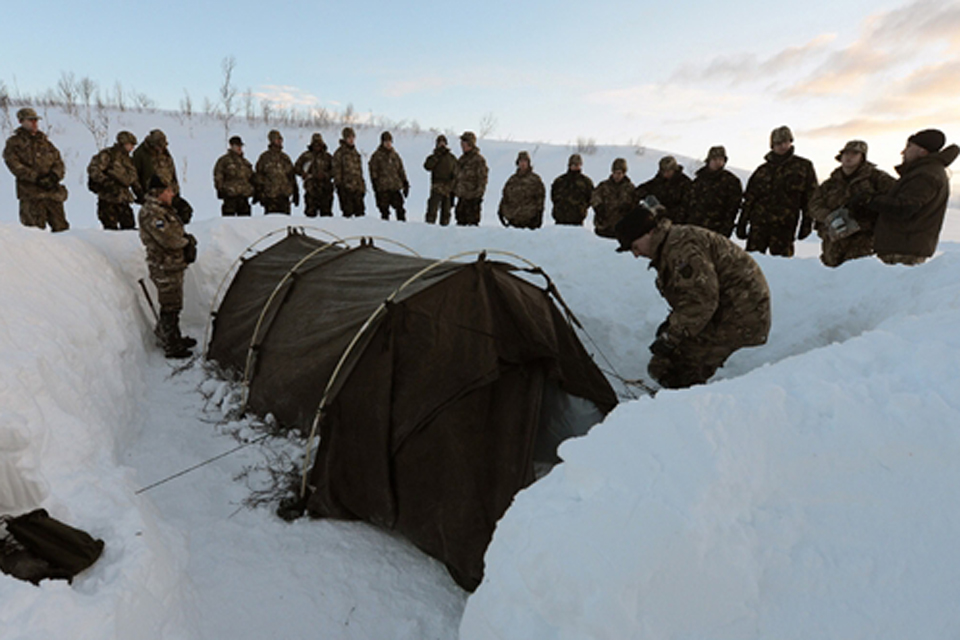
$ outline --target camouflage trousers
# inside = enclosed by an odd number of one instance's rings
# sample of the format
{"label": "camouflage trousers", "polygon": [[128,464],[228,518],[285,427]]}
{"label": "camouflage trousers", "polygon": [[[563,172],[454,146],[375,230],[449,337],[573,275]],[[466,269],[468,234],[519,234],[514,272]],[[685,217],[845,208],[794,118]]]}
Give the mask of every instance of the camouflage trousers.
{"label": "camouflage trousers", "polygon": [[425,221],[430,224],[437,223],[438,209],[440,216],[440,225],[445,226],[449,225],[451,218],[451,207],[450,194],[445,194],[438,192],[432,191],[428,200]]}
{"label": "camouflage trousers", "polygon": [[738,318],[736,322],[729,322],[718,324],[708,324],[701,333],[696,336],[682,340],[668,357],[654,355],[648,365],[648,373],[665,388],[684,388],[704,383],[712,377],[718,368],[722,366],[731,354],[744,346],[761,344],[765,342],[770,326],[769,307],[759,305],[757,313],[747,318]]}
{"label": "camouflage trousers", "polygon": [[822,231],[821,236],[822,242],[820,260],[827,267],[837,267],[846,261],[873,255],[874,251],[874,241],[872,232],[859,232],[839,240],[832,240]]}
{"label": "camouflage trousers", "polygon": [[105,230],[122,230],[135,228],[135,222],[132,209],[130,205],[126,203],[115,203],[98,200],[97,209],[98,218]]}
{"label": "camouflage trousers", "polygon": [[149,274],[158,291],[158,302],[161,312],[178,312],[182,310],[183,304],[183,290],[184,270],[178,270],[174,271],[164,270],[149,264]]}
{"label": "camouflage trousers", "polygon": [[886,264],[891,265],[901,264],[909,266],[914,266],[922,264],[927,260],[927,257],[903,254],[882,254],[877,257]]}
{"label": "camouflage trousers", "polygon": [[342,213],[344,217],[360,217],[365,215],[364,193],[360,191],[351,190],[343,188],[337,188],[337,194],[338,202]]}
{"label": "camouflage trousers", "polygon": [[332,216],[333,200],[334,191],[332,184],[328,183],[321,186],[317,186],[313,183],[308,183],[305,187],[305,205],[304,214],[308,217],[315,217],[318,215],[325,217]]}
{"label": "camouflage trousers", "polygon": [[794,256],[794,228],[782,225],[768,224],[751,224],[746,246],[746,251],[765,253],[769,251],[770,255],[789,257]]}
{"label": "camouflage trousers", "polygon": [[479,225],[481,217],[482,199],[459,199],[456,204],[456,211],[455,213],[457,225],[464,226],[475,226]]}
{"label": "camouflage trousers", "polygon": [[385,220],[389,220],[391,206],[396,212],[396,217],[398,221],[405,221],[405,216],[404,199],[400,190],[380,191],[375,191],[376,205],[381,214],[381,218]]}
{"label": "camouflage trousers", "polygon": [[19,214],[21,223],[25,226],[43,229],[49,224],[52,232],[64,231],[69,229],[69,224],[66,220],[63,203],[55,200],[39,199],[25,199],[20,201]]}
{"label": "camouflage trousers", "polygon": [[277,198],[261,198],[260,201],[264,209],[264,214],[278,213],[283,214],[290,215],[291,209],[289,197],[281,197]]}
{"label": "camouflage trousers", "polygon": [[251,208],[248,197],[243,196],[227,196],[223,198],[221,210],[222,216],[251,216]]}

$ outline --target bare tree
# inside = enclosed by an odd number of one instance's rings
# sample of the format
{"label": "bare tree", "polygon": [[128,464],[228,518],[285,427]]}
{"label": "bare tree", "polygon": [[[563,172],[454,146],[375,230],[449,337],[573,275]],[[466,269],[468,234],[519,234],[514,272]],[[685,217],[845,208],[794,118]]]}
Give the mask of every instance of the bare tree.
{"label": "bare tree", "polygon": [[194,113],[192,99],[188,91],[184,88],[184,97],[180,101],[180,114],[187,120],[192,120]]}
{"label": "bare tree", "polygon": [[221,60],[221,67],[223,78],[219,91],[220,103],[222,110],[221,114],[224,126],[224,140],[226,142],[230,135],[230,130],[232,122],[237,113],[237,107],[235,100],[237,90],[232,81],[233,72],[236,66],[236,60],[235,56],[231,55]]}
{"label": "bare tree", "polygon": [[272,116],[273,110],[272,102],[268,99],[262,99],[260,103],[262,120],[264,125],[269,125]]}
{"label": "bare tree", "polygon": [[126,102],[125,93],[119,79],[114,86],[114,103],[117,109],[118,109],[122,112],[126,112]]}
{"label": "bare tree", "polygon": [[144,93],[133,91],[133,101],[138,112],[148,111],[149,112],[154,110],[156,102]]}
{"label": "bare tree", "polygon": [[77,82],[77,89],[84,105],[89,109],[94,97],[98,90],[98,84],[89,77],[85,76]]}
{"label": "bare tree", "polygon": [[75,111],[78,91],[76,80],[73,73],[61,72],[57,85],[57,93],[64,109],[69,115]]}
{"label": "bare tree", "polygon": [[575,149],[578,154],[589,155],[594,155],[597,151],[596,139],[592,138],[578,137],[576,143]]}
{"label": "bare tree", "polygon": [[11,98],[6,84],[0,79],[0,125],[1,126],[5,136],[13,128],[10,113]]}
{"label": "bare tree", "polygon": [[481,119],[479,125],[477,135],[478,133],[478,138],[486,138],[494,132],[498,124],[497,119],[492,112],[487,112]]}
{"label": "bare tree", "polygon": [[246,91],[243,95],[245,117],[249,125],[255,124],[256,118],[256,114],[253,97],[252,89],[248,87]]}

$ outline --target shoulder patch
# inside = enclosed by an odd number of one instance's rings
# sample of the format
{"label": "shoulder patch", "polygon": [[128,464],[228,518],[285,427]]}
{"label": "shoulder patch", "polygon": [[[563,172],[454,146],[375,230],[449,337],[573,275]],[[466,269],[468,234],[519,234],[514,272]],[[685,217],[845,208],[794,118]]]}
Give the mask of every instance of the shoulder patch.
{"label": "shoulder patch", "polygon": [[158,229],[163,229],[165,225],[164,221],[159,218],[155,220],[155,227]]}

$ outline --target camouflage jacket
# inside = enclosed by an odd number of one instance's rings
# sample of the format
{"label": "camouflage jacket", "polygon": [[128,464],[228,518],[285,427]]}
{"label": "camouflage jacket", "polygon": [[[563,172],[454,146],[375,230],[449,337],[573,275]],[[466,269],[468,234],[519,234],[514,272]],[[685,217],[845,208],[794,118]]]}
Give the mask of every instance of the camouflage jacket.
{"label": "camouflage jacket", "polygon": [[20,126],[7,140],[3,154],[4,161],[16,180],[16,188],[17,198],[21,200],[51,200],[63,202],[67,199],[67,188],[60,183],[48,190],[36,184],[37,179],[52,173],[59,183],[65,177],[65,167],[60,153],[43,132],[32,134]]}
{"label": "camouflage jacket", "polygon": [[680,170],[675,172],[673,176],[668,180],[658,173],[655,177],[637,186],[635,192],[634,201],[637,202],[652,194],[666,210],[662,215],[676,223],[684,223],[686,218],[686,207],[692,182],[690,178]]}
{"label": "camouflage jacket", "polygon": [[443,146],[435,149],[433,153],[427,157],[424,163],[424,168],[431,173],[431,192],[443,195],[448,195],[452,192],[457,170],[457,159],[450,151],[447,147]]}
{"label": "camouflage jacket", "polygon": [[675,344],[695,337],[710,325],[714,334],[722,337],[726,346],[737,347],[765,344],[770,328],[770,291],[761,269],[748,253],[727,238],[699,227],[688,225],[674,225],[667,219],[661,219],[650,238],[653,255],[649,266],[658,272],[656,286],[672,309],[668,317],[667,339]]}
{"label": "camouflage jacket", "polygon": [[731,236],[740,208],[742,196],[742,183],[736,175],[725,169],[714,171],[705,166],[698,170],[690,189],[688,202],[686,208],[686,223],[709,229],[727,237]]}
{"label": "camouflage jacket", "polygon": [[180,191],[174,161],[168,149],[164,147],[157,147],[144,140],[133,153],[133,162],[138,175],[139,192],[135,187],[134,191],[139,201],[143,201],[151,179],[153,175],[158,175],[165,183],[173,188],[175,195],[179,195]]}
{"label": "camouflage jacket", "polygon": [[[809,214],[817,223],[823,223],[831,212],[848,204],[852,197],[861,193],[874,195],[888,192],[896,182],[892,176],[877,168],[875,164],[865,161],[850,175],[845,175],[841,167],[837,167],[826,181],[817,188],[810,200],[809,207]],[[868,231],[873,229],[876,216],[864,208],[851,211],[863,231]]]}
{"label": "camouflage jacket", "polygon": [[123,144],[118,143],[113,146],[102,150],[93,157],[87,167],[89,183],[96,188],[96,193],[99,199],[106,202],[121,204],[128,204],[134,202],[134,196],[130,189],[139,190],[140,186],[133,161]]}
{"label": "camouflage jacket", "polygon": [[336,187],[366,194],[365,182],[363,176],[361,155],[354,145],[348,145],[341,139],[339,148],[333,155],[333,176]]}
{"label": "camouflage jacket", "polygon": [[524,171],[518,169],[504,185],[498,211],[498,215],[505,226],[509,226],[529,228],[539,228],[542,224],[545,196],[545,187],[540,177],[531,169]]}
{"label": "camouflage jacket", "polygon": [[254,177],[254,183],[260,198],[289,198],[300,191],[295,178],[294,166],[289,156],[279,148],[271,146],[260,155],[257,162]]}
{"label": "camouflage jacket", "polygon": [[183,271],[187,266],[183,254],[184,247],[189,243],[182,223],[172,206],[166,206],[155,197],[148,195],[138,215],[139,225],[139,236],[146,250],[148,266],[166,271]]}
{"label": "camouflage jacket", "polygon": [[612,176],[598,184],[591,198],[591,205],[594,209],[594,225],[596,234],[605,237],[615,238],[614,228],[623,216],[635,206],[635,187],[626,175],[618,184]]}
{"label": "camouflage jacket", "polygon": [[395,149],[388,149],[381,144],[371,156],[368,165],[371,181],[374,191],[398,191],[409,185],[402,160]]}
{"label": "camouflage jacket", "polygon": [[294,166],[295,171],[303,180],[304,188],[309,191],[320,189],[323,185],[329,186],[333,178],[333,160],[325,144],[316,149],[309,147],[299,156]]}
{"label": "camouflage jacket", "polygon": [[792,147],[788,153],[779,155],[771,151],[765,156],[766,162],[758,167],[751,176],[746,186],[741,214],[741,223],[745,222],[751,225],[757,225],[781,227],[792,230],[795,234],[801,215],[806,216],[810,199],[818,185],[816,174],[813,165],[809,160],[795,155]]}
{"label": "camouflage jacket", "polygon": [[485,193],[488,179],[488,167],[485,159],[480,153],[480,149],[475,147],[462,154],[458,161],[453,193],[459,199],[465,200],[482,199]]}
{"label": "camouflage jacket", "polygon": [[217,160],[213,172],[215,188],[219,197],[251,197],[255,194],[254,177],[254,170],[252,164],[241,154],[229,150]]}
{"label": "camouflage jacket", "polygon": [[949,197],[950,184],[947,169],[960,153],[960,148],[954,143],[938,152],[897,166],[896,169],[900,177],[889,192],[873,197],[868,208],[878,214],[875,230],[875,247],[877,255],[894,254],[925,257],[933,255],[937,246]]}
{"label": "camouflage jacket", "polygon": [[569,171],[557,177],[551,185],[551,200],[553,204],[552,215],[557,224],[582,224],[587,214],[594,189],[593,181],[580,171]]}

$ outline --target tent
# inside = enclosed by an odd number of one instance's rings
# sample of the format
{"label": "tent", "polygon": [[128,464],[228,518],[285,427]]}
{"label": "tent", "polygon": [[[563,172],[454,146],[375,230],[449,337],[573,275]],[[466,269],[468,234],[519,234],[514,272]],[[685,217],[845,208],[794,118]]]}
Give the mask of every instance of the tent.
{"label": "tent", "polygon": [[483,577],[483,556],[496,524],[518,490],[534,481],[534,461],[556,462],[556,444],[570,435],[583,434],[617,404],[616,394],[577,338],[568,318],[554,302],[560,298],[550,281],[544,289],[517,275],[525,270],[482,254],[473,262],[441,261],[384,251],[365,240],[355,247],[321,241],[292,229],[283,240],[243,261],[213,316],[213,330],[207,356],[247,384],[246,408],[260,415],[272,414],[282,426],[320,437],[304,476],[306,507],[312,516],[360,519],[400,532],[427,553],[443,561],[459,584],[472,591]]}

